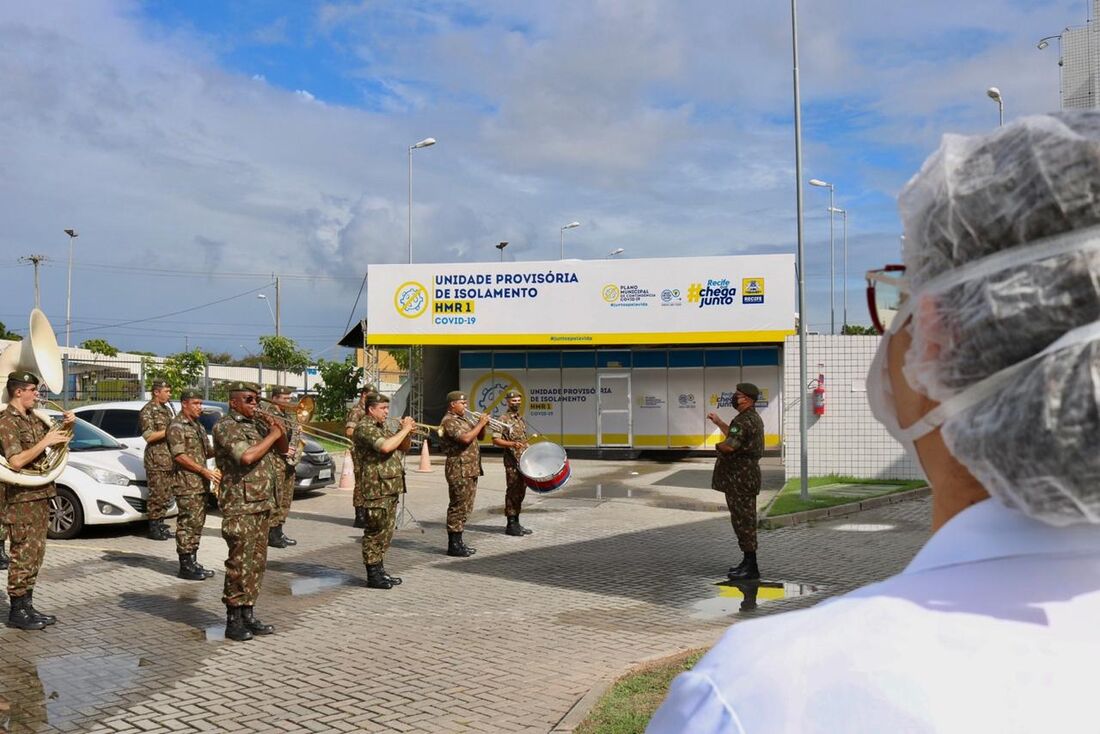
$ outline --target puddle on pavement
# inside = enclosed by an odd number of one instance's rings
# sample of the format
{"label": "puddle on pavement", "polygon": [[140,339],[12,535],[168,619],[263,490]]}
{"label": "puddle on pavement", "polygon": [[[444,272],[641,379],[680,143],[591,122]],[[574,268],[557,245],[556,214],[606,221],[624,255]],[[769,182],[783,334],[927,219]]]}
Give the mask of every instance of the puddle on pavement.
{"label": "puddle on pavement", "polygon": [[291,595],[299,596],[317,593],[327,589],[350,584],[355,578],[347,575],[323,575],[314,577],[297,578],[290,581],[289,590]]}
{"label": "puddle on pavement", "polygon": [[225,624],[223,623],[217,625],[206,627],[204,631],[204,636],[207,642],[220,642],[225,640]]}
{"label": "puddle on pavement", "polygon": [[[708,501],[704,496],[697,499],[675,495],[670,495],[660,490],[635,487],[617,483],[606,483],[586,484],[582,483],[559,490],[546,496],[561,498],[590,499],[600,501],[620,499],[628,499],[641,500],[651,507],[697,511],[717,511],[726,509],[724,502]],[[719,495],[709,491],[708,494]]]}
{"label": "puddle on pavement", "polygon": [[715,594],[708,598],[698,601],[691,605],[691,618],[703,620],[719,619],[743,612],[753,611],[760,605],[781,600],[809,596],[823,591],[825,587],[819,585],[803,584],[781,581],[732,581],[726,580],[714,584]]}
{"label": "puddle on pavement", "polygon": [[113,695],[120,695],[135,684],[140,668],[147,666],[147,661],[134,655],[88,655],[78,653],[42,659],[39,663],[10,663],[0,666],[0,731],[44,731],[53,727],[87,718],[83,711],[110,705]]}

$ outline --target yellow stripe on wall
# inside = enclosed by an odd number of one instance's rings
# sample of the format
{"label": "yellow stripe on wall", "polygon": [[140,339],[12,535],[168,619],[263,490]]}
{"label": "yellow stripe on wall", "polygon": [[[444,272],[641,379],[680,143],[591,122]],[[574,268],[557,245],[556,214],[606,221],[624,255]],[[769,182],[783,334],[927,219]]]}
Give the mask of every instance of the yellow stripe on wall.
{"label": "yellow stripe on wall", "polygon": [[631,445],[629,443],[629,434],[605,433],[602,436],[601,444]]}
{"label": "yellow stripe on wall", "polygon": [[666,448],[668,445],[668,435],[639,435],[635,434],[633,444],[639,447],[655,447]]}
{"label": "yellow stripe on wall", "polygon": [[550,345],[562,347],[598,345],[637,345],[648,344],[665,345],[688,344],[707,344],[727,342],[750,343],[782,343],[787,336],[795,334],[795,330],[769,330],[761,331],[618,333],[568,334],[449,334],[367,333],[367,343],[371,345],[389,345],[393,346],[416,345],[485,346],[519,346]]}

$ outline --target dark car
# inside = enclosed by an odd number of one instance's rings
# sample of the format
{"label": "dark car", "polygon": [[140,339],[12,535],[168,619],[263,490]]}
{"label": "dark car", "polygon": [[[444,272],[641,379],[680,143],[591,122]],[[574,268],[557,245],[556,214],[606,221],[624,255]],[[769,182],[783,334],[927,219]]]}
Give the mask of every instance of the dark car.
{"label": "dark car", "polygon": [[[144,448],[139,422],[139,412],[146,403],[139,401],[122,401],[82,406],[74,409],[78,416],[97,426],[112,436],[132,447]],[[314,439],[303,435],[304,448],[302,456],[296,467],[295,493],[307,492],[333,484],[336,480],[335,473],[335,463],[331,455]],[[216,401],[204,401],[204,411],[200,421],[209,434],[213,426],[228,410],[228,404]],[[170,405],[174,412],[179,412],[179,401],[171,401]]]}

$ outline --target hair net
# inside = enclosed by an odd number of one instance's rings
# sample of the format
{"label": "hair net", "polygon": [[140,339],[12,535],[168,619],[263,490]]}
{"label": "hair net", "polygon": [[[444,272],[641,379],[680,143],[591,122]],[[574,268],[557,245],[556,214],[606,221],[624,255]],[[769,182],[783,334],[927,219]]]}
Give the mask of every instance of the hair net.
{"label": "hair net", "polygon": [[968,392],[962,407],[941,426],[948,448],[995,497],[1052,524],[1100,520],[1100,340],[1097,327],[1100,311],[1100,113],[1084,112],[1025,118],[984,138],[949,136],[902,192],[900,204],[906,232],[904,252],[913,310],[912,343],[903,366],[908,382],[939,402]]}

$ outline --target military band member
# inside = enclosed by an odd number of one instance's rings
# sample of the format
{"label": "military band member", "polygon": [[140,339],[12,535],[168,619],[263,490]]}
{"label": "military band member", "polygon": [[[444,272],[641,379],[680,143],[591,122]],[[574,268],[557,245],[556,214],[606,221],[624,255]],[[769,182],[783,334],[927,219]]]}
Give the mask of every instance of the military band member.
{"label": "military band member", "polygon": [[184,389],[180,395],[181,407],[180,413],[172,419],[167,431],[167,443],[175,465],[174,493],[178,509],[176,521],[176,543],[180,566],[178,577],[189,580],[204,580],[213,576],[214,571],[203,568],[196,558],[206,517],[206,493],[220,482],[221,472],[207,467],[207,460],[214,456],[211,441],[199,420],[203,407],[203,394],[196,389]]}
{"label": "military band member", "polygon": [[757,562],[757,525],[756,504],[761,485],[759,462],[764,452],[764,427],[762,419],[754,408],[761,392],[756,385],[749,383],[736,384],[734,405],[739,412],[728,425],[714,412],[708,414],[707,418],[721,429],[724,439],[716,445],[717,457],[712,478],[712,488],[725,494],[733,528],[740,548],[744,555],[742,562],[728,571],[730,580],[751,580],[761,578]]}
{"label": "military band member", "polygon": [[215,459],[222,476],[219,504],[223,516],[222,535],[228,546],[223,601],[227,608],[226,638],[238,641],[251,640],[253,635],[272,634],[275,628],[254,618],[254,610],[266,564],[269,515],[275,510],[275,482],[278,471],[277,462],[287,449],[287,440],[280,421],[257,410],[259,385],[237,382],[230,385],[229,413],[217,422],[213,430]]}
{"label": "military band member", "polygon": [[468,404],[467,396],[461,391],[452,391],[446,396],[450,407],[441,422],[442,435],[441,440],[442,450],[446,456],[445,473],[448,484],[449,503],[447,511],[448,549],[446,555],[464,557],[472,556],[477,550],[466,545],[463,540],[464,527],[475,501],[478,477],[484,474],[481,464],[479,440],[483,438],[489,418],[486,414],[473,424],[464,418]]}
{"label": "military band member", "polygon": [[[49,516],[49,499],[57,495],[55,485],[51,482],[39,486],[0,485],[6,496],[3,520],[11,545],[11,557],[7,583],[11,606],[6,626],[26,630],[37,630],[56,623],[56,617],[38,612],[33,605],[33,594],[38,574],[44,558]],[[64,444],[71,440],[68,431],[76,419],[72,412],[64,412],[62,425],[49,428],[32,412],[38,396],[39,377],[32,372],[19,371],[9,374],[6,383],[7,408],[0,414],[0,447],[11,470],[38,469],[47,448]]]}
{"label": "military band member", "polygon": [[[345,436],[351,439],[359,422],[363,420],[366,415],[366,401],[369,395],[377,393],[373,386],[367,385],[360,389],[359,400],[348,413],[345,423]],[[353,527],[364,528],[366,519],[366,504],[363,489],[356,478],[353,496],[353,506],[355,513]],[[358,477],[359,473],[357,467],[353,476]]]}
{"label": "military band member", "polygon": [[401,453],[410,449],[411,434],[417,425],[411,417],[402,418],[395,431],[389,418],[390,399],[384,395],[371,394],[366,400],[367,416],[358,423],[353,435],[356,457],[357,487],[361,482],[366,496],[366,522],[362,545],[362,553],[367,572],[367,585],[371,588],[389,589],[401,583],[401,578],[389,576],[384,567],[384,555],[390,544],[395,526],[399,496],[406,491]]}
{"label": "military band member", "polygon": [[[300,435],[294,445],[290,445],[287,453],[279,457],[277,462],[278,468],[276,479],[276,508],[272,514],[268,537],[268,547],[284,548],[297,545],[297,541],[287,536],[283,529],[288,518],[296,482],[296,467],[301,458],[303,447]],[[271,389],[271,399],[286,422],[288,437],[295,432],[298,423],[297,414],[290,406],[293,388],[285,386],[277,386]]]}
{"label": "military band member", "polygon": [[172,538],[172,532],[163,521],[172,499],[173,484],[175,476],[175,467],[166,441],[167,428],[173,417],[173,413],[169,404],[171,389],[165,380],[157,379],[152,382],[152,398],[141,410],[139,415],[141,434],[146,443],[144,462],[148,485],[147,515],[149,521],[147,537],[154,540],[168,540]]}
{"label": "military band member", "polygon": [[507,520],[505,533],[511,536],[529,535],[533,532],[521,525],[519,519],[522,504],[526,491],[526,485],[519,469],[519,457],[528,446],[527,423],[521,412],[523,398],[518,390],[509,390],[505,396],[508,411],[498,420],[509,428],[505,432],[493,432],[492,439],[494,445],[503,449],[503,460],[506,478],[505,512]]}

